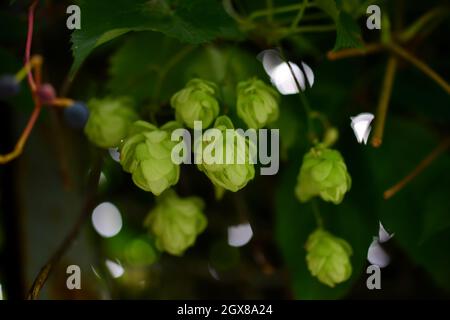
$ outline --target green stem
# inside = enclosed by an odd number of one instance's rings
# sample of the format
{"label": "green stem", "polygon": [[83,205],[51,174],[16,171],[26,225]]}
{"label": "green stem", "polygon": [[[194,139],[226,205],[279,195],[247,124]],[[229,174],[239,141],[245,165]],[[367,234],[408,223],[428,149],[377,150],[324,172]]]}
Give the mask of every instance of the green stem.
{"label": "green stem", "polygon": [[[264,9],[255,11],[249,15],[249,19],[251,20],[255,19],[259,17],[266,16],[270,14],[274,15],[277,14],[285,13],[293,11],[296,11],[301,9],[303,5],[303,3],[301,4],[296,4],[290,5],[274,8],[271,10]],[[307,7],[312,7],[315,5],[311,4],[308,4]]]}
{"label": "green stem", "polygon": [[267,12],[268,10],[267,19],[269,23],[273,22],[273,0],[266,0]]}
{"label": "green stem", "polygon": [[281,56],[284,61],[288,66],[292,76],[296,84],[298,92],[299,97],[305,112],[307,120],[307,131],[313,143],[317,140],[317,136],[313,129],[312,122],[312,117],[313,111],[311,107],[307,98],[302,91],[301,87],[290,64],[285,57],[283,53],[281,45],[279,45]]}
{"label": "green stem", "polygon": [[310,114],[311,119],[315,119],[319,120],[320,123],[324,131],[325,131],[331,127],[331,125],[327,117],[322,113],[315,111],[311,111]]}
{"label": "green stem", "polygon": [[283,38],[294,34],[301,33],[316,33],[334,31],[336,27],[335,26],[334,24],[328,24],[324,25],[317,25],[305,26],[293,28],[281,28],[279,29],[281,34],[280,38]]}
{"label": "green stem", "polygon": [[249,21],[241,16],[234,8],[232,1],[233,0],[224,0],[223,3],[224,9],[230,16],[232,18],[237,22],[242,25],[246,25],[250,22]]}
{"label": "green stem", "polygon": [[429,24],[434,23],[438,20],[443,21],[446,15],[450,13],[450,6],[439,6],[430,10],[420,17],[414,22],[405,30],[400,34],[399,39],[403,42],[407,42],[411,40]]}
{"label": "green stem", "polygon": [[314,215],[318,228],[323,228],[324,226],[324,222],[322,216],[321,216],[319,208],[316,200],[314,198],[311,202],[312,207]]}
{"label": "green stem", "polygon": [[190,53],[194,48],[193,46],[186,46],[172,56],[164,66],[164,68],[160,70],[159,76],[157,82],[155,86],[155,100],[158,104],[159,105],[160,104],[159,97],[161,92],[162,86],[167,75],[170,70],[183,59],[186,55]]}
{"label": "green stem", "polygon": [[[306,14],[301,18],[301,22],[310,22],[320,20],[329,20],[328,16],[322,12],[313,12],[311,13]],[[286,16],[278,17],[277,18],[277,23],[281,25],[288,25],[292,23],[292,17]]]}
{"label": "green stem", "polygon": [[291,27],[291,29],[295,29],[296,28],[298,24],[301,20],[303,18],[306,7],[308,4],[308,0],[304,0],[301,8],[296,16],[292,22]]}

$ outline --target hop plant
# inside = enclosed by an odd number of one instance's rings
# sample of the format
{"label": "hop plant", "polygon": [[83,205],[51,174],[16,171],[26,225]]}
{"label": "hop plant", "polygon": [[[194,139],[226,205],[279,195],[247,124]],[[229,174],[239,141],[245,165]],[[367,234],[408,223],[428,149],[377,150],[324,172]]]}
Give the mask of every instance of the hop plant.
{"label": "hop plant", "polygon": [[279,111],[278,100],[279,102],[279,94],[270,86],[258,79],[254,78],[239,83],[237,87],[237,114],[246,124],[250,128],[259,129],[278,119]]}
{"label": "hop plant", "polygon": [[120,148],[120,162],[124,170],[132,174],[132,178],[134,183],[143,190],[152,192],[155,195],[159,195],[171,186],[178,182],[180,169],[178,165],[173,163],[171,159],[171,152],[176,143],[170,140],[172,130],[179,127],[179,123],[172,121],[167,123],[159,129],[155,126],[145,121],[139,120],[132,125],[129,134],[124,141]]}
{"label": "hop plant", "polygon": [[127,98],[107,98],[103,99],[93,99],[88,102],[88,107],[90,110],[89,118],[84,128],[85,133],[91,142],[102,148],[110,148],[119,146],[121,140],[125,138],[132,123],[136,121],[139,117],[133,109],[132,102]]}
{"label": "hop plant", "polygon": [[181,256],[187,248],[194,244],[197,236],[205,230],[207,223],[207,219],[203,213],[204,203],[201,198],[195,197],[180,198],[173,190],[169,189],[157,198],[157,205],[148,215],[144,223],[149,229],[156,239],[156,245],[158,249],[163,250],[173,255]]}
{"label": "hop plant", "polygon": [[192,79],[187,84],[185,88],[174,94],[171,100],[171,105],[175,110],[176,120],[184,124],[188,127],[192,129],[194,128],[194,121],[202,121],[203,127],[209,127],[212,123],[219,113],[219,104],[217,98],[217,86],[212,82],[200,79]]}
{"label": "hop plant", "polygon": [[[249,181],[253,179],[255,174],[254,166],[249,159],[249,153],[252,147],[251,142],[236,131],[230,119],[226,116],[219,116],[215,122],[214,127],[221,132],[221,139],[205,143],[196,143],[195,152],[197,157],[199,157],[203,149],[212,143],[215,144],[215,150],[219,155],[220,163],[209,163],[204,159],[198,164],[198,168],[205,173],[215,186],[224,188],[224,189],[235,192],[245,187]],[[227,163],[226,158],[227,152],[229,158],[234,160]],[[225,134],[228,128],[229,135]]]}
{"label": "hop plant", "polygon": [[306,259],[308,268],[312,275],[318,278],[320,282],[332,287],[339,283],[346,281],[351,276],[352,270],[350,259],[352,252],[351,246],[344,240],[334,236],[328,232],[322,229],[316,229],[308,238],[306,245],[307,254]]}
{"label": "hop plant", "polygon": [[337,204],[341,203],[345,194],[351,187],[351,178],[347,171],[347,167],[341,154],[337,151],[319,146],[311,149],[304,157],[303,162],[298,177],[297,185],[295,191],[297,197],[301,202],[305,202],[316,196],[320,196],[324,201],[328,201]]}

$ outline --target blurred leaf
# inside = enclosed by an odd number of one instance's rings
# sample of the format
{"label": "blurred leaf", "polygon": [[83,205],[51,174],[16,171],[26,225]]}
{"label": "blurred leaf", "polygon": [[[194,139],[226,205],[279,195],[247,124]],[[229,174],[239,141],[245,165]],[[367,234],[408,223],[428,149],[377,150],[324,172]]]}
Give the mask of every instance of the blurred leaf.
{"label": "blurred leaf", "polygon": [[447,227],[450,222],[450,215],[448,215],[448,195],[449,188],[448,181],[445,177],[450,167],[450,157],[446,154],[442,155],[401,190],[390,199],[385,201],[381,196],[383,191],[403,178],[418,165],[421,160],[425,157],[438,145],[439,141],[436,136],[419,123],[408,120],[404,120],[391,116],[387,124],[383,145],[378,150],[368,149],[367,154],[369,162],[372,168],[373,183],[377,186],[380,202],[379,211],[380,219],[388,230],[395,233],[395,239],[412,258],[429,272],[438,285],[444,288],[450,289],[450,278],[448,274],[450,263],[447,256],[440,253],[445,252],[450,252],[450,231]]}
{"label": "blurred leaf", "polygon": [[423,223],[423,229],[422,234],[420,238],[420,242],[422,243],[439,233],[443,231],[447,231],[450,226],[450,203],[446,200],[448,200],[448,194],[450,194],[450,186],[444,186],[443,185],[444,189],[437,193],[433,193],[425,199]]}
{"label": "blurred leaf", "polygon": [[[235,86],[238,81],[245,80],[253,76],[261,75],[263,69],[257,59],[244,51],[233,47],[218,47],[211,45],[196,47],[189,45],[183,45],[175,39],[168,38],[158,33],[143,32],[133,36],[116,52],[111,61],[110,73],[111,77],[108,87],[116,94],[124,94],[132,96],[140,102],[148,100],[154,103],[166,103],[174,93],[182,88],[191,79],[197,77],[216,82],[222,90],[223,99],[227,107],[234,107],[235,101]],[[161,43],[159,50],[152,50],[154,43]]]}
{"label": "blurred leaf", "polygon": [[371,5],[379,3],[381,1],[367,0],[336,0],[337,5],[339,9],[344,11],[350,14],[353,18],[357,18],[365,14],[368,6]]}
{"label": "blurred leaf", "polygon": [[337,21],[339,16],[339,11],[337,7],[336,2],[335,0],[316,0],[315,2],[318,7],[323,11],[329,15],[334,21]]}
{"label": "blurred leaf", "polygon": [[223,47],[213,46],[208,46],[197,53],[195,58],[192,62],[186,69],[186,80],[193,77],[197,77],[216,82],[222,90],[222,99],[227,109],[235,109],[236,97],[236,86],[238,82],[247,80],[252,77],[258,77],[265,81],[265,75],[261,63],[256,59],[256,55],[254,56],[246,51],[232,46]]}
{"label": "blurred leaf", "polygon": [[333,50],[337,51],[338,50],[346,48],[359,48],[363,46],[361,35],[361,31],[360,31],[359,27],[350,15],[343,11],[339,13],[339,17],[336,23],[336,29],[337,33],[336,42]]}
{"label": "blurred leaf", "polygon": [[211,266],[215,269],[219,271],[225,271],[234,268],[239,264],[240,260],[240,252],[238,248],[229,246],[227,242],[223,241],[216,241],[211,245],[209,254],[210,262]]}
{"label": "blurred leaf", "polygon": [[[297,103],[294,105],[290,103],[291,99],[287,100],[284,96],[280,104],[281,111],[279,117],[276,122],[269,126],[275,129],[279,129],[280,137],[280,156],[282,160],[287,160],[289,150],[294,147],[298,139],[301,138],[300,133],[301,120],[299,119],[298,114],[294,108],[299,107]],[[297,102],[297,98],[295,101]]]}
{"label": "blurred leaf", "polygon": [[[392,102],[398,109],[407,114],[414,114],[430,120],[445,127],[450,119],[450,108],[446,107],[450,104],[450,97],[441,88],[431,81],[419,71],[414,69],[407,69],[399,72],[395,82],[395,89],[392,94]],[[450,63],[443,61],[437,61],[432,63],[436,65],[435,70],[439,70],[440,73],[444,74],[450,70]]]}
{"label": "blurred leaf", "polygon": [[[144,32],[131,36],[125,43],[111,58],[110,77],[108,87],[114,94],[131,96],[138,101],[142,101],[146,99],[155,100],[157,96],[164,86],[171,85],[180,86],[182,83],[175,78],[176,83],[171,83],[167,80],[160,78],[164,75],[167,76],[168,68],[174,66],[168,61],[175,56],[180,56],[183,46],[176,40],[165,37],[161,34],[152,32]],[[160,44],[158,50],[154,50],[155,42]],[[177,62],[182,64],[182,61]]]}
{"label": "blurred leaf", "polygon": [[336,0],[319,0],[315,2],[319,8],[326,13],[335,21],[336,25],[336,31],[337,33],[335,45],[333,49],[335,51],[346,48],[357,48],[362,47],[363,43],[362,44],[361,33],[359,27],[353,19],[351,15],[345,11],[337,9]]}
{"label": "blurred leaf", "polygon": [[90,1],[80,0],[79,4],[82,12],[82,28],[73,32],[72,37],[72,47],[75,60],[71,70],[72,74],[78,69],[83,61],[92,51],[96,47],[121,35],[131,31],[140,31],[147,30],[158,31],[187,43],[201,43],[210,41],[220,36],[229,37],[240,36],[233,21],[225,12],[220,2],[207,0],[178,1],[174,0],[117,0],[113,1],[103,0]]}

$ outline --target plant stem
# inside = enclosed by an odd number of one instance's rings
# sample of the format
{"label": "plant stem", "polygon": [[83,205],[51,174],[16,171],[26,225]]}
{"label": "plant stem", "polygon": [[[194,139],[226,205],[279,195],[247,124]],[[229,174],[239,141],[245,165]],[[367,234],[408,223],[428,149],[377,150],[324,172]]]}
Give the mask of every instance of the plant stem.
{"label": "plant stem", "polygon": [[267,19],[269,23],[273,22],[273,0],[266,0],[267,12],[268,10]]}
{"label": "plant stem", "polygon": [[391,51],[404,59],[412,64],[426,75],[433,80],[446,91],[447,94],[450,94],[450,84],[448,83],[438,74],[426,64],[417,58],[406,50],[399,46],[394,43],[392,43],[387,46]]}
{"label": "plant stem", "polygon": [[313,111],[306,96],[305,95],[302,91],[301,87],[289,61],[286,58],[283,51],[281,44],[279,42],[278,46],[280,50],[282,60],[288,65],[291,75],[295,82],[298,91],[298,95],[300,99],[302,105],[304,109],[307,121],[306,126],[307,124],[307,130],[308,134],[310,137],[312,142],[315,143],[316,137],[317,139],[315,132],[313,131],[312,120],[312,115]]}
{"label": "plant stem", "polygon": [[306,7],[308,3],[308,0],[303,0],[303,4],[298,13],[292,22],[291,27],[291,29],[295,29],[301,20],[303,18]]}
{"label": "plant stem", "polygon": [[384,48],[382,44],[376,43],[369,43],[371,44],[367,44],[363,49],[357,48],[350,48],[337,51],[331,51],[327,53],[327,58],[330,60],[337,60],[345,58],[361,56],[370,55],[368,54],[376,53],[383,50]]}
{"label": "plant stem", "polygon": [[34,281],[32,286],[29,291],[27,298],[29,300],[33,300],[37,299],[45,283],[54,267],[61,259],[71,246],[73,242],[77,237],[81,229],[92,210],[95,204],[95,199],[103,161],[103,154],[101,150],[96,150],[96,157],[93,166],[90,171],[85,201],[80,215],[69,233],[61,244],[48,261],[41,269]]}
{"label": "plant stem", "polygon": [[195,47],[188,45],[184,47],[179,51],[172,56],[159,72],[157,83],[156,82],[155,89],[155,101],[160,105],[159,97],[161,92],[162,86],[167,75],[170,70],[177,64],[188,54],[192,51]]}
{"label": "plant stem", "polygon": [[[266,16],[270,14],[274,15],[275,14],[287,13],[288,12],[300,10],[303,6],[303,4],[292,4],[294,5],[290,5],[279,7],[274,8],[270,11],[266,9],[260,10],[255,11],[249,15],[249,19],[251,20],[255,19],[259,17]],[[307,7],[311,7],[315,5],[312,4],[308,4]]]}
{"label": "plant stem", "polygon": [[397,68],[397,58],[394,56],[390,56],[388,60],[387,66],[378,104],[374,132],[371,142],[373,147],[379,147],[382,142],[386,118],[393,86],[395,76]]}
{"label": "plant stem", "polygon": [[241,27],[248,28],[251,26],[252,22],[241,16],[235,9],[233,5],[232,0],[223,0],[223,3],[224,9],[230,16],[233,19],[241,25]]}
{"label": "plant stem", "polygon": [[441,154],[450,147],[450,137],[448,137],[443,141],[425,158],[406,176],[399,182],[384,192],[384,199],[389,199],[408,184],[412,180],[418,175],[427,167]]}
{"label": "plant stem", "polygon": [[[36,7],[38,3],[38,0],[35,0],[31,5],[29,8],[28,15],[28,27],[26,44],[25,57],[25,63],[26,65],[30,65],[30,55],[32,43],[33,34],[34,22],[34,16]],[[28,81],[31,88],[33,92],[36,91],[36,86],[31,70],[28,70]]]}
{"label": "plant stem", "polygon": [[39,116],[41,109],[41,104],[38,102],[35,107],[32,114],[29,119],[27,124],[18,141],[13,151],[9,153],[4,155],[0,155],[0,164],[4,164],[9,162],[20,156],[32,130]]}
{"label": "plant stem", "polygon": [[323,228],[324,226],[324,224],[322,216],[321,216],[319,208],[316,200],[314,198],[311,202],[312,207],[314,215],[317,225],[319,228]]}
{"label": "plant stem", "polygon": [[39,55],[34,55],[30,60],[29,62],[25,63],[25,65],[16,73],[15,78],[17,82],[23,81],[22,80],[26,77],[27,77],[29,73],[39,65],[42,65],[42,57]]}
{"label": "plant stem", "polygon": [[401,33],[399,36],[400,41],[407,42],[411,40],[420,32],[424,29],[426,25],[437,22],[435,20],[444,20],[444,17],[450,13],[450,6],[439,6],[430,10],[424,14],[420,17]]}
{"label": "plant stem", "polygon": [[[31,89],[35,106],[32,114],[25,128],[15,146],[13,151],[4,155],[0,155],[0,164],[8,163],[18,157],[23,151],[26,142],[40,114],[42,106],[39,98],[36,94],[36,89],[41,83],[41,75],[42,59],[39,55],[30,60],[30,54],[33,35],[34,14],[36,6],[39,1],[35,0],[29,8],[28,19],[28,29],[25,53],[25,65],[23,69],[27,71],[29,85]],[[36,75],[36,80],[33,78],[32,69],[34,68]],[[22,70],[21,69],[16,77],[21,77]]]}
{"label": "plant stem", "polygon": [[313,140],[314,140],[315,134],[313,131],[312,122],[312,110],[311,108],[308,100],[302,91],[301,87],[289,62],[287,61],[286,61],[292,76],[296,84],[298,92],[298,96],[299,96],[307,118],[307,130],[310,135],[313,136]]}
{"label": "plant stem", "polygon": [[302,33],[314,33],[327,32],[335,30],[335,25],[333,24],[327,24],[325,25],[314,25],[306,26],[291,28],[281,28],[279,29],[282,36],[280,37],[285,37],[289,36],[293,34]]}

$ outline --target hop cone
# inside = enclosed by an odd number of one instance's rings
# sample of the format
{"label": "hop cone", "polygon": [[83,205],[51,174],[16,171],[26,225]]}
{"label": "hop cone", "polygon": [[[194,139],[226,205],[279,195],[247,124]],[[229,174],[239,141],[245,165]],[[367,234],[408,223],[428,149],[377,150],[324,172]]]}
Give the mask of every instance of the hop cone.
{"label": "hop cone", "polygon": [[184,123],[188,128],[194,128],[194,121],[202,121],[203,128],[206,128],[210,126],[219,113],[219,104],[217,100],[217,86],[212,82],[200,79],[192,79],[187,84],[185,88],[174,94],[171,100],[171,104],[175,111],[177,121]]}
{"label": "hop cone", "polygon": [[[251,146],[251,142],[235,130],[230,119],[224,115],[216,119],[214,127],[222,133],[222,138],[216,141],[205,142],[202,145],[204,151],[210,143],[215,143],[217,148],[215,149],[222,161],[219,163],[207,163],[204,158],[202,163],[198,164],[198,168],[206,174],[213,184],[224,189],[235,192],[245,187],[248,182],[254,178],[255,173],[254,166],[249,160],[249,154]],[[200,154],[199,143],[196,143],[195,152],[197,158]],[[226,159],[227,153],[230,158],[234,160],[232,163],[227,163]],[[232,129],[228,132],[232,135],[229,138],[226,134],[226,129]]]}
{"label": "hop cone", "polygon": [[272,122],[277,120],[279,113],[279,107],[278,105],[279,95],[271,86],[267,85],[262,81],[257,79],[252,79],[239,83],[237,87],[237,111],[238,115],[247,125],[250,128],[258,129],[263,127]]}
{"label": "hop cone", "polygon": [[146,191],[149,191],[156,195],[160,195],[162,192],[178,182],[179,176],[179,166],[173,163],[171,157],[171,153],[173,146],[177,143],[171,141],[171,131],[179,126],[177,122],[170,122],[163,126],[159,129],[155,126],[144,121],[137,121],[132,126],[129,134],[121,146],[120,151],[121,157],[120,161],[124,170],[132,174],[132,179],[137,186]]}
{"label": "hop cone", "polygon": [[317,277],[319,281],[333,288],[337,284],[346,281],[351,276],[352,270],[350,259],[352,252],[350,245],[344,240],[336,237],[322,229],[318,229],[310,235],[307,241],[306,246],[307,255],[306,258],[308,268],[313,276]]}
{"label": "hop cone", "polygon": [[104,99],[93,99],[88,102],[88,106],[90,111],[89,117],[84,129],[85,133],[91,142],[102,148],[110,148],[119,146],[122,139],[125,138],[132,123],[139,119],[133,108],[131,101],[126,98],[106,98]]}
{"label": "hop cone", "polygon": [[312,148],[304,157],[298,178],[297,185],[295,191],[298,198],[301,202],[305,202],[315,196],[319,196],[325,201],[329,201],[337,205],[342,201],[345,194],[351,187],[351,178],[347,171],[346,165],[342,156],[338,151],[321,147],[316,148]]}
{"label": "hop cone", "polygon": [[207,220],[203,212],[204,204],[202,198],[193,197],[181,198],[172,190],[168,190],[157,198],[157,205],[149,214],[144,223],[149,229],[156,239],[156,245],[158,249],[163,250],[173,255],[182,255],[186,249],[194,244],[197,236],[206,228]]}

